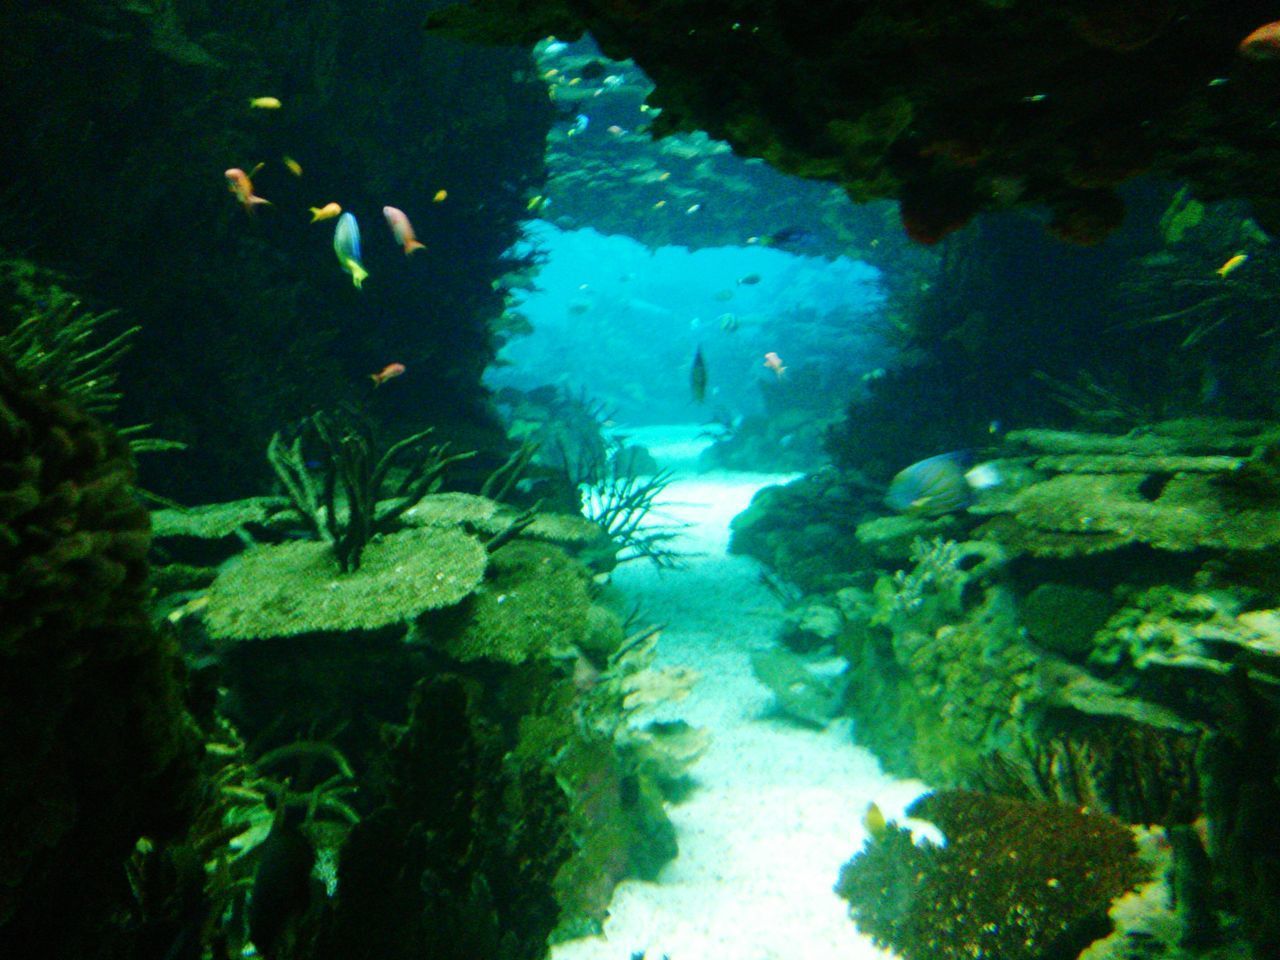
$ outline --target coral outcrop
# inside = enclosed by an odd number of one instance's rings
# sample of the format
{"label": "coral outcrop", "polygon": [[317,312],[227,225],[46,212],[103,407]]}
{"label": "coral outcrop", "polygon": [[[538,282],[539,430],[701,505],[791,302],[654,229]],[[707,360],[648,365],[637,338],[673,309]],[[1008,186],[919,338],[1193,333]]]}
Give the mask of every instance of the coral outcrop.
{"label": "coral outcrop", "polygon": [[1072,243],[1094,244],[1116,228],[1125,214],[1116,186],[1142,172],[1190,179],[1198,196],[1246,196],[1273,221],[1280,192],[1251,173],[1275,165],[1280,142],[1264,131],[1278,92],[1272,62],[1244,59],[1236,46],[1270,14],[1264,9],[1224,8],[1202,0],[1132,3],[1115,0],[1079,0],[1047,7],[981,2],[920,7],[888,3],[861,4],[855,9],[772,0],[749,0],[711,7],[663,1],[639,7],[633,3],[489,0],[482,4],[455,5],[429,17],[430,26],[474,39],[523,43],[550,34],[572,39],[588,29],[609,57],[632,57],[657,85],[648,102],[659,109],[655,133],[700,129],[790,174],[839,182],[857,201],[889,196],[900,200],[902,225],[913,238],[931,244],[961,227],[980,211],[1029,202],[1050,207],[1049,230]]}
{"label": "coral outcrop", "polygon": [[126,441],[59,393],[30,383],[0,358],[0,669],[0,952],[21,956],[37,945],[50,956],[100,956],[125,932],[112,924],[132,909],[124,864],[141,835],[160,840],[181,831],[192,800],[197,745],[182,702],[179,662],[169,642],[151,629],[147,613],[147,551],[150,538],[147,513],[133,496],[133,464]]}
{"label": "coral outcrop", "polygon": [[1052,804],[1027,802],[960,791],[945,791],[924,796],[909,808],[908,815],[936,824],[946,839],[943,846],[913,844],[910,831],[891,823],[842,869],[837,892],[850,903],[851,914],[861,930],[907,960],[968,960],[975,957],[998,957],[1002,960],[1072,960],[1087,946],[1112,930],[1108,912],[1111,902],[1147,879],[1130,829],[1105,814]]}

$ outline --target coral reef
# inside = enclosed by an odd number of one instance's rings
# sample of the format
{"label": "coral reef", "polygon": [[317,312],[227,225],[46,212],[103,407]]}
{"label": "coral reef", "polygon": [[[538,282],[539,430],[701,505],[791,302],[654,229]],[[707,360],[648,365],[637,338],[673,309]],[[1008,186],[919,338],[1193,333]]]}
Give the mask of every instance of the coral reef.
{"label": "coral reef", "polygon": [[179,662],[169,640],[151,629],[147,612],[148,515],[133,496],[133,464],[126,441],[56,391],[33,384],[0,355],[0,645],[0,850],[0,946],[7,955],[21,955],[37,944],[52,956],[105,956],[126,933],[120,919],[134,909],[123,866],[141,835],[159,841],[181,832],[193,800],[197,743],[182,701]]}
{"label": "coral reef", "polygon": [[988,956],[1009,960],[1070,960],[1112,928],[1107,912],[1113,900],[1148,879],[1129,828],[1104,814],[1059,805],[1026,802],[959,791],[943,791],[922,797],[909,808],[908,815],[936,824],[946,838],[945,846],[913,844],[909,830],[890,824],[843,868],[837,890],[851,904],[851,914],[862,931],[908,960],[958,960]]}

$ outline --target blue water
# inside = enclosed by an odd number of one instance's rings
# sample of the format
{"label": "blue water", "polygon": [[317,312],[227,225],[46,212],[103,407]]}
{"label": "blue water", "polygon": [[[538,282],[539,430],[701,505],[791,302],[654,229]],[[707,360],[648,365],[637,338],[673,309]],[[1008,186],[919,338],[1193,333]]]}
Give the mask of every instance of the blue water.
{"label": "blue water", "polygon": [[[762,364],[766,352],[777,352],[787,366],[787,379],[825,393],[835,413],[864,374],[887,362],[888,350],[872,324],[882,298],[877,269],[859,261],[800,256],[779,249],[753,245],[693,250],[675,245],[651,250],[627,237],[602,235],[591,229],[564,231],[545,221],[532,221],[526,227],[526,244],[547,256],[533,291],[516,291],[514,307],[532,322],[534,333],[508,343],[486,381],[492,386],[530,388],[553,382],[601,400],[618,419],[630,423],[693,422],[760,412],[764,391],[779,378]],[[688,383],[694,349],[701,349],[710,374],[706,404],[695,404]]]}

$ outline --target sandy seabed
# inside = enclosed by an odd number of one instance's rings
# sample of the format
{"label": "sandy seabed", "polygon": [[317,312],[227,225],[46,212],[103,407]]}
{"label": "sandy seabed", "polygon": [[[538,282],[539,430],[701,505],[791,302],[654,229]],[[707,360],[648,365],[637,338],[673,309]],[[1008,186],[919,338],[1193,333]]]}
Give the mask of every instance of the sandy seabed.
{"label": "sandy seabed", "polygon": [[692,770],[698,787],[682,802],[669,807],[681,851],[654,882],[626,881],[617,888],[602,935],[559,944],[550,954],[555,960],[779,960],[879,960],[891,957],[858,932],[833,889],[840,868],[863,844],[862,812],[874,800],[891,819],[925,790],[923,783],[888,778],[868,751],[855,745],[847,719],[819,731],[798,726],[772,713],[772,694],[752,676],[749,653],[772,646],[783,614],[779,602],[759,581],[760,566],[749,558],[728,555],[729,523],[760,487],[789,480],[790,476],[723,472],[696,474],[696,427],[671,427],[628,432],[675,475],[658,509],[658,521],[688,524],[676,547],[690,555],[682,569],[662,572],[638,561],[617,570],[613,582],[630,599],[638,600],[647,619],[665,624],[659,645],[658,665],[694,667],[702,677],[690,697],[639,719],[682,719],[711,732],[711,748]]}

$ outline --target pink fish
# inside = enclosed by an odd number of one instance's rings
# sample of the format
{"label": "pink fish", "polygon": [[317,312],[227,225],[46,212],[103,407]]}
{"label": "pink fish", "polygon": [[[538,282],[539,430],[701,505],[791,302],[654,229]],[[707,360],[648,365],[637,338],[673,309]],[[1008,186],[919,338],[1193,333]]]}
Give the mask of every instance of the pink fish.
{"label": "pink fish", "polygon": [[379,373],[370,374],[370,378],[373,380],[375,388],[382,385],[386,381],[400,376],[405,373],[406,369],[404,364],[397,362],[387,364]]}
{"label": "pink fish", "polygon": [[383,214],[395,237],[396,241],[402,245],[406,257],[416,250],[422,249],[426,246],[417,240],[414,230],[406,214],[399,209],[391,206],[384,206]]}

